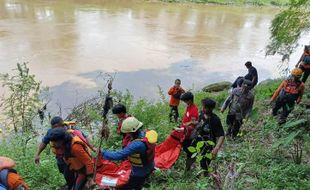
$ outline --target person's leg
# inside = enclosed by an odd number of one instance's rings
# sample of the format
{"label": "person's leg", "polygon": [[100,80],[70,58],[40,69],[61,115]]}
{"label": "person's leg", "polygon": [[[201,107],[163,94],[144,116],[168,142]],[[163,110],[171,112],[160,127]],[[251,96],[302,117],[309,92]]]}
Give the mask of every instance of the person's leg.
{"label": "person's leg", "polygon": [[211,162],[211,160],[205,157],[200,161],[200,165],[203,170],[204,170],[203,174],[205,177],[208,176],[209,172],[208,173],[208,168]]}
{"label": "person's leg", "polygon": [[144,177],[130,176],[128,183],[123,186],[120,188],[117,189],[120,190],[140,190],[142,189],[147,177],[149,176]]}
{"label": "person's leg", "polygon": [[188,149],[188,147],[192,145],[192,140],[187,139],[183,141],[182,145],[183,149],[187,155],[185,170],[185,172],[189,171],[190,170],[193,163],[194,163],[195,159],[193,159],[191,158],[192,154]]}
{"label": "person's leg", "polygon": [[170,105],[170,110],[169,117],[169,121],[172,122],[172,118],[174,117],[174,106]]}
{"label": "person's leg", "polygon": [[278,111],[282,106],[283,108],[284,102],[278,97],[272,110],[272,115],[275,116],[278,114]]}
{"label": "person's leg", "polygon": [[226,136],[231,136],[232,135],[232,131],[235,118],[235,115],[229,115],[228,113],[226,120],[226,121],[228,128],[226,134]]}
{"label": "person's leg", "polygon": [[310,73],[310,69],[306,68],[308,69],[304,69],[304,72],[302,78],[302,82],[306,83],[304,82],[306,82],[308,78]]}
{"label": "person's leg", "polygon": [[242,124],[242,120],[239,120],[235,119],[232,131],[232,137],[235,138],[239,132],[240,129]]}
{"label": "person's leg", "polygon": [[286,123],[286,120],[291,111],[294,109],[294,104],[296,103],[292,102],[289,102],[283,105],[283,111],[280,117],[279,124],[283,124]]}
{"label": "person's leg", "polygon": [[64,168],[64,172],[63,174],[67,184],[68,188],[68,190],[71,190],[73,187],[75,183],[75,172],[71,170],[70,169],[68,165],[65,165]]}
{"label": "person's leg", "polygon": [[83,190],[84,187],[87,181],[86,175],[82,174],[78,173],[80,174],[75,174],[77,175],[76,178],[73,190]]}
{"label": "person's leg", "polygon": [[175,106],[175,122],[177,122],[179,117],[178,106]]}

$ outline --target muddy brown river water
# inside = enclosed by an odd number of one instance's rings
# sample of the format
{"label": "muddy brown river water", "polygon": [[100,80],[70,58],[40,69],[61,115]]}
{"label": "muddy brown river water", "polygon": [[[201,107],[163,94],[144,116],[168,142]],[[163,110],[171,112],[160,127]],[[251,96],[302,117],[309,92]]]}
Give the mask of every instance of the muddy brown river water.
{"label": "muddy brown river water", "polygon": [[[183,4],[174,4],[121,0],[106,1],[102,0],[69,0],[63,1],[49,0],[0,0],[0,66],[1,72],[11,72],[17,62],[29,62],[30,69],[43,84],[49,86],[52,93],[53,105],[56,101],[66,109],[88,97],[95,95],[98,88],[103,85],[98,73],[103,72],[117,72],[115,81],[114,88],[122,91],[129,89],[136,98],[143,97],[155,100],[159,98],[157,84],[165,90],[172,84],[175,78],[180,78],[185,88],[198,90],[206,84],[226,80],[231,81],[247,72],[243,63],[250,59],[259,72],[260,81],[269,78],[274,78],[279,76],[278,64],[280,60],[280,56],[265,57],[265,48],[268,42],[270,22],[279,9],[273,8]],[[297,61],[299,53],[292,56],[291,66]],[[5,92],[2,88],[1,95]]]}

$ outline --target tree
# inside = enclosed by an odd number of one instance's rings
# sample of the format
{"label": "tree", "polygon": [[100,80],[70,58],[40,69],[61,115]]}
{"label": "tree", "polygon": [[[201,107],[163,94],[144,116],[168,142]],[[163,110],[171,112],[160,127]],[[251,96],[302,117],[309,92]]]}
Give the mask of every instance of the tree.
{"label": "tree", "polygon": [[13,127],[15,133],[19,132],[30,132],[33,128],[32,122],[34,118],[37,114],[37,110],[42,106],[42,101],[40,100],[41,86],[41,82],[37,82],[35,79],[35,76],[30,74],[26,63],[20,64],[18,62],[17,67],[14,71],[18,72],[12,75],[12,76],[7,73],[5,74],[0,74],[0,80],[3,86],[8,92],[4,97],[2,97],[0,106],[1,106],[6,117],[7,122],[6,124],[8,128]]}
{"label": "tree", "polygon": [[292,54],[298,45],[298,41],[303,33],[308,31],[310,27],[310,0],[291,0],[289,7],[287,9],[282,11],[278,14],[275,17],[272,21],[271,29],[271,36],[269,45],[267,47],[267,55],[273,55],[277,53],[283,56],[283,62],[285,59],[289,59],[289,55]]}

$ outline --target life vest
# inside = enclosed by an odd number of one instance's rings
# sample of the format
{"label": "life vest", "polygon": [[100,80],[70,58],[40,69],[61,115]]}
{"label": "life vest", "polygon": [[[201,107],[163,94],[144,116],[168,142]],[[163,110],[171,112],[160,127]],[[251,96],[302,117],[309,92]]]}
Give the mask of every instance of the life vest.
{"label": "life vest", "polygon": [[[67,132],[73,137],[77,136],[78,137],[85,143],[89,146],[88,142],[87,140],[79,130],[69,129],[67,129],[66,132]],[[62,148],[56,148],[54,142],[51,141],[50,144],[52,151],[57,157],[63,157],[64,155],[64,149]]]}
{"label": "life vest", "polygon": [[138,153],[130,155],[129,158],[128,158],[132,165],[133,166],[137,167],[141,167],[145,166],[150,163],[154,161],[155,153],[155,148],[158,136],[158,134],[153,130],[149,131],[146,131],[145,137],[144,137],[140,139],[136,139],[133,141],[139,141],[143,142],[146,146],[146,150],[145,154]]}
{"label": "life vest", "polygon": [[[84,164],[77,159],[77,157],[70,156],[69,158],[65,159],[64,158],[65,163],[69,166],[70,170],[78,171],[84,167]],[[72,140],[72,142],[71,146],[73,146],[75,144],[79,144],[83,146],[84,150],[88,153],[89,157],[91,157],[90,151],[88,145],[82,140],[77,136],[74,136]]]}
{"label": "life vest", "polygon": [[285,85],[284,88],[283,88],[286,93],[290,94],[299,95],[300,91],[300,88],[299,88],[302,83],[303,82],[299,81],[287,80]]}

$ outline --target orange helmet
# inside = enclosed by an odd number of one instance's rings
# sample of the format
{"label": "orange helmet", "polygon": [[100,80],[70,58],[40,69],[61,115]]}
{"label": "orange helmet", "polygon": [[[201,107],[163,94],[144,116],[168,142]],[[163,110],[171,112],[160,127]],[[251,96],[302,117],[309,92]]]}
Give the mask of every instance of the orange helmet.
{"label": "orange helmet", "polygon": [[301,76],[303,72],[300,68],[296,68],[292,70],[291,73],[293,76],[297,77],[301,77]]}

